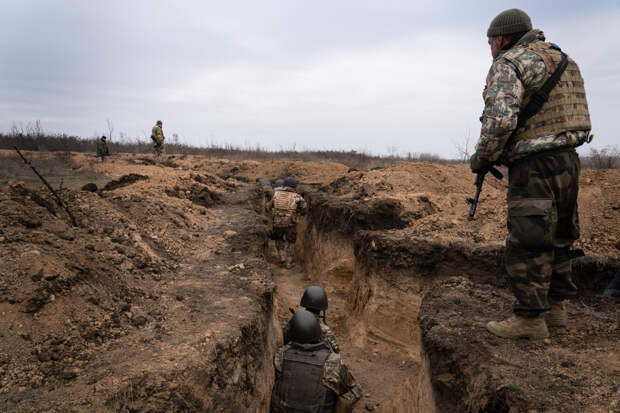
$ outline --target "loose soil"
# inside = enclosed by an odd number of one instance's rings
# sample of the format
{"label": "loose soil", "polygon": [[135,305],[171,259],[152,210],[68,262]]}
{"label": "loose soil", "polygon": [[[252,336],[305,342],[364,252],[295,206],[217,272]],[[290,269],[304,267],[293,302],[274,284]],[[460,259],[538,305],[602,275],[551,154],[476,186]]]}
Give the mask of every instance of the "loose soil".
{"label": "loose soil", "polygon": [[[586,253],[575,268],[582,294],[568,306],[572,324],[567,331],[554,331],[550,342],[504,341],[485,332],[484,322],[509,315],[512,302],[501,263],[505,234],[505,183],[488,177],[475,220],[468,222],[466,198],[473,194],[473,179],[466,166],[412,163],[384,169],[358,172],[338,163],[232,161],[185,155],[167,156],[159,167],[144,155],[116,154],[102,164],[87,154],[26,153],[57,188],[62,174],[66,176],[61,194],[78,221],[75,228],[44,187],[26,177],[33,174],[8,151],[0,151],[0,172],[7,183],[0,187],[0,410],[5,411],[229,411],[266,412],[273,379],[272,354],[281,341],[281,329],[307,285],[324,285],[329,297],[328,323],[335,331],[343,359],[365,390],[354,411],[424,412],[443,411],[613,411],[618,409],[618,305],[599,294],[620,266],[620,170],[582,171],[580,198],[582,237],[578,244]],[[262,213],[262,187],[254,183],[257,177],[273,179],[294,174],[309,205],[309,214],[300,222],[296,266],[289,271],[273,265],[273,244],[266,239],[268,220]],[[94,183],[100,191],[79,190],[87,183]]]}

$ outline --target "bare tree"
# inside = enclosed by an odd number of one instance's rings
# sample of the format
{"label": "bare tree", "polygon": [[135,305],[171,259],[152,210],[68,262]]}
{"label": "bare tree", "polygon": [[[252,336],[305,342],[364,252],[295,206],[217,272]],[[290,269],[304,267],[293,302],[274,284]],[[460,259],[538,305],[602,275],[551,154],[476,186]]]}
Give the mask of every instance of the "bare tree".
{"label": "bare tree", "polygon": [[458,159],[466,163],[469,159],[471,154],[470,152],[470,148],[471,136],[469,128],[466,134],[461,142],[454,142],[457,153]]}
{"label": "bare tree", "polygon": [[[10,132],[11,137],[12,136],[16,136],[20,135],[20,130],[18,127],[17,123],[14,121],[12,124]],[[23,128],[22,126],[21,132],[23,135]]]}
{"label": "bare tree", "polygon": [[590,152],[584,163],[587,164],[584,166],[589,166],[594,169],[610,169],[620,167],[620,150],[616,147],[607,146],[601,149],[590,148]]}
{"label": "bare tree", "polygon": [[36,120],[33,125],[33,129],[35,136],[39,137],[42,136],[43,136],[44,132],[40,120]]}
{"label": "bare tree", "polygon": [[112,141],[114,129],[114,125],[112,121],[109,119],[106,120],[108,131],[108,137],[109,141]]}

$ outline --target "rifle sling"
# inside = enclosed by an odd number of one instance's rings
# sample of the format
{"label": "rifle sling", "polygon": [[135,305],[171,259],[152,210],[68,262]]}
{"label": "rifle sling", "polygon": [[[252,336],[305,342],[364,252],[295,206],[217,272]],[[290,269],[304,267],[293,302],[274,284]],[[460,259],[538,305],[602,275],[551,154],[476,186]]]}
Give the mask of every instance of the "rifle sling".
{"label": "rifle sling", "polygon": [[535,115],[549,99],[549,95],[552,89],[556,86],[565,70],[568,65],[568,58],[566,54],[560,50],[562,56],[562,60],[554,72],[538,91],[533,94],[530,100],[524,109],[520,111],[518,118],[517,127],[514,132],[524,126],[528,119]]}

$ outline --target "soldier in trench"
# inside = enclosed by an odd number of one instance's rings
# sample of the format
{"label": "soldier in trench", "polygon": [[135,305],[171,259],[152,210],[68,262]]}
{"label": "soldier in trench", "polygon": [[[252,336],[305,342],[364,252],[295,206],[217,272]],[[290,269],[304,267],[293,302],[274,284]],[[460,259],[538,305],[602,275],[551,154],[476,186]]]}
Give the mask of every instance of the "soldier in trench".
{"label": "soldier in trench", "polygon": [[343,364],[339,354],[332,352],[326,343],[321,340],[321,330],[318,319],[309,311],[301,310],[296,313],[291,321],[290,328],[291,343],[280,347],[276,352],[274,359],[276,378],[271,398],[271,413],[290,413],[303,412],[332,413],[351,412],[354,403],[358,401],[362,394],[362,389],[348,370],[347,366]]}
{"label": "soldier in trench", "polygon": [[[572,245],[579,236],[577,201],[580,160],[574,148],[592,140],[591,125],[583,79],[575,62],[564,54],[557,45],[545,42],[544,32],[532,28],[530,17],[520,9],[510,9],[499,14],[492,21],[487,33],[493,59],[483,94],[485,105],[482,120],[481,134],[470,162],[473,173],[485,173],[494,164],[506,165],[509,169],[508,210],[508,235],[505,256],[506,269],[516,301],[513,316],[505,320],[488,322],[487,329],[497,336],[514,339],[524,337],[535,339],[549,337],[547,325],[565,327],[567,323],[565,300],[575,295],[577,288],[572,278]],[[553,74],[566,63],[557,83],[553,86]]]}
{"label": "soldier in trench", "polygon": [[[336,341],[335,336],[331,328],[326,323],[326,311],[328,307],[328,299],[325,290],[319,286],[310,286],[305,290],[300,302],[300,306],[313,313],[319,322],[321,330],[321,340],[328,344],[332,351],[339,353],[340,351],[339,347]],[[284,344],[288,344],[291,340],[290,334],[292,318],[287,324],[283,330],[283,340]]]}
{"label": "soldier in trench", "polygon": [[295,257],[295,244],[297,236],[297,230],[296,226],[300,215],[305,214],[307,206],[302,196],[295,192],[296,187],[296,183],[295,179],[291,177],[284,178],[283,187],[277,188],[267,208],[271,212],[272,218],[272,237],[275,241],[280,265],[284,265],[288,268],[292,268]]}

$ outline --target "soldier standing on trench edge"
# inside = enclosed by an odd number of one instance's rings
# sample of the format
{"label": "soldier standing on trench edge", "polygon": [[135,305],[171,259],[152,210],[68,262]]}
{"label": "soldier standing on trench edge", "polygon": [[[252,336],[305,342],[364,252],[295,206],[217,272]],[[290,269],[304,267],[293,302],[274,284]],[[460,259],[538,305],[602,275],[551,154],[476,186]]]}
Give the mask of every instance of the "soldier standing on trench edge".
{"label": "soldier standing on trench edge", "polygon": [[284,265],[288,268],[292,268],[295,256],[295,244],[297,236],[297,230],[296,225],[298,221],[298,216],[306,213],[307,206],[302,196],[295,192],[296,184],[295,178],[290,177],[286,177],[283,182],[284,186],[276,190],[273,197],[268,205],[268,209],[272,214],[272,237],[275,241],[280,265]]}
{"label": "soldier standing on trench edge", "polygon": [[96,148],[97,156],[98,157],[100,157],[102,162],[104,162],[106,156],[109,156],[109,150],[107,144],[107,139],[105,135],[104,134],[97,142]]}
{"label": "soldier standing on trench edge", "polygon": [[[567,323],[565,300],[575,295],[577,288],[572,279],[572,244],[579,236],[577,201],[580,163],[575,147],[591,141],[591,125],[583,79],[575,62],[566,56],[567,66],[545,101],[543,94],[538,92],[561,64],[564,54],[556,44],[546,42],[543,32],[532,28],[530,17],[520,9],[509,9],[496,16],[491,22],[487,35],[493,58],[483,94],[485,103],[480,137],[469,163],[474,173],[486,172],[491,165],[500,164],[509,167],[509,187],[507,197],[509,234],[506,242],[505,263],[512,290],[517,300],[512,317],[500,322],[492,321],[487,324],[487,329],[497,336],[514,339],[522,337],[537,339],[548,337],[547,325],[565,327]],[[534,110],[528,103],[541,98],[542,106]]]}
{"label": "soldier standing on trench edge", "polygon": [[163,132],[163,122],[160,120],[158,120],[152,130],[151,138],[153,142],[153,147],[155,154],[155,163],[159,164],[161,160],[161,156],[163,151],[163,147],[165,138]]}
{"label": "soldier standing on trench edge", "polygon": [[338,413],[351,412],[354,403],[361,399],[362,389],[342,361],[340,355],[331,351],[328,345],[320,339],[321,329],[317,318],[309,311],[302,310],[295,313],[290,324],[290,331],[291,343],[280,347],[276,352],[274,359],[276,378],[271,398],[271,413],[295,413],[299,412]]}

